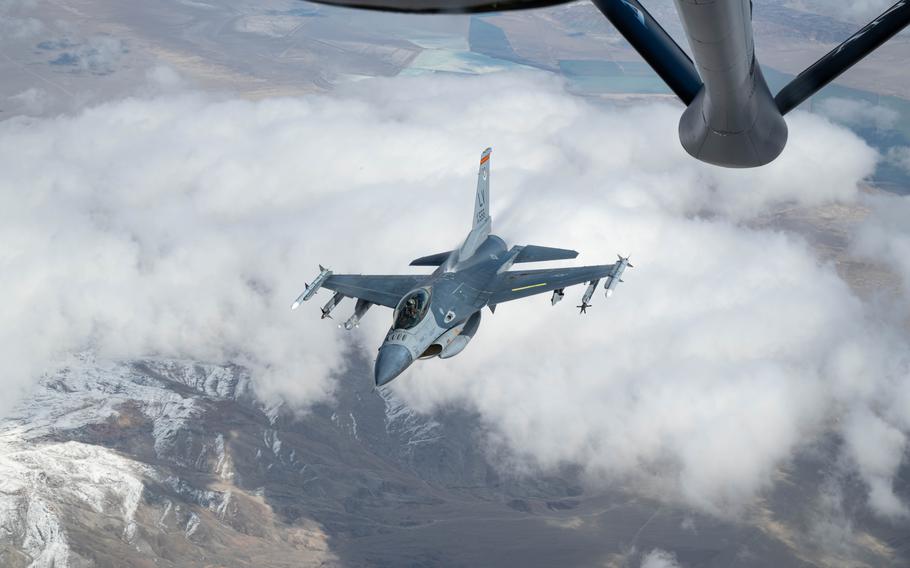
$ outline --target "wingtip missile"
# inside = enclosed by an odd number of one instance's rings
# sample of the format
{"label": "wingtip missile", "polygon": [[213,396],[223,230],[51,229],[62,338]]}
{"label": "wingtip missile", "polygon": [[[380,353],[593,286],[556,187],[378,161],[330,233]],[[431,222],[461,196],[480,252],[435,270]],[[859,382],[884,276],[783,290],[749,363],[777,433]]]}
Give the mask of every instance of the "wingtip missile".
{"label": "wingtip missile", "polygon": [[621,277],[626,267],[635,268],[629,261],[629,257],[624,257],[621,255],[617,255],[619,260],[614,266],[611,272],[607,277],[607,281],[605,285],[605,296],[609,298],[618,284],[623,282]]}
{"label": "wingtip missile", "polygon": [[313,280],[312,284],[305,284],[305,289],[296,299],[291,306],[291,310],[296,310],[301,304],[314,296],[328,277],[332,274],[331,270],[327,269],[321,265],[319,265],[320,272],[317,277]]}
{"label": "wingtip missile", "polygon": [[305,283],[305,288],[303,292],[295,299],[291,306],[291,310],[296,310],[302,303],[308,299],[307,294],[309,292],[310,286],[308,283]]}

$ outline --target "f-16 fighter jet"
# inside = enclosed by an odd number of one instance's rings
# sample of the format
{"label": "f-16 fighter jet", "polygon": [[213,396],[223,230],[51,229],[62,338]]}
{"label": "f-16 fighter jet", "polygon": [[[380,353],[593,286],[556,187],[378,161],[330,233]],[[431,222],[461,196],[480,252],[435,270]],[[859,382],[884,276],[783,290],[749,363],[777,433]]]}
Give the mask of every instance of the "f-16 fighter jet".
{"label": "f-16 fighter jet", "polygon": [[493,313],[497,304],[552,291],[551,303],[555,306],[563,297],[565,288],[572,285],[588,283],[579,307],[584,314],[600,280],[605,279],[606,297],[610,296],[618,284],[625,268],[631,266],[627,257],[607,265],[536,270],[510,270],[514,264],[571,259],[578,255],[577,251],[531,245],[507,247],[503,239],[491,233],[492,220],[489,214],[490,147],[481,154],[472,228],[460,248],[419,258],[411,262],[411,266],[437,266],[431,275],[341,275],[320,266],[320,273],[292,305],[292,310],[313,297],[321,287],[336,292],[322,308],[322,317],[327,318],[344,297],[357,298],[354,313],[343,325],[349,330],[357,326],[367,310],[374,304],[394,308],[393,323],[380,348],[374,369],[376,386],[385,385],[399,375],[417,359],[448,358],[459,354],[475,335],[480,323],[482,309],[487,305]]}

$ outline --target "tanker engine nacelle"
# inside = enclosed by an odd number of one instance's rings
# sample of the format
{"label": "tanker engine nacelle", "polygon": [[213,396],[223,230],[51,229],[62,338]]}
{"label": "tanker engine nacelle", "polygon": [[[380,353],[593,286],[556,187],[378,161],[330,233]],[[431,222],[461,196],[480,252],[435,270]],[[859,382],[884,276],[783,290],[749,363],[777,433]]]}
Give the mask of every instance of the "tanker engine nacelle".
{"label": "tanker engine nacelle", "polygon": [[440,336],[427,350],[424,356],[437,356],[443,359],[452,357],[463,351],[475,334],[479,326],[481,318],[481,312],[477,311],[468,318],[465,322],[450,329]]}

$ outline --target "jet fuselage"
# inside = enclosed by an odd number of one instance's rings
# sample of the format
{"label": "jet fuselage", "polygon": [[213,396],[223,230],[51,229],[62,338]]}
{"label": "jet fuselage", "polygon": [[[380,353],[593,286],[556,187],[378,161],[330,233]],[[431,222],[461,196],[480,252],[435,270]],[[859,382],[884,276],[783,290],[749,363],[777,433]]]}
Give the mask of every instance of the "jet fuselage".
{"label": "jet fuselage", "polygon": [[339,327],[349,330],[355,329],[370,306],[377,305],[394,309],[393,323],[380,347],[374,369],[374,378],[377,386],[385,385],[399,375],[417,359],[450,358],[464,350],[478,329],[483,308],[488,305],[492,312],[498,304],[552,291],[551,305],[555,305],[564,295],[565,287],[588,283],[581,300],[580,313],[586,313],[592,296],[601,279],[605,279],[605,295],[609,298],[630,260],[620,255],[617,262],[607,265],[537,269],[508,270],[515,264],[569,260],[579,256],[575,250],[534,245],[518,245],[508,248],[502,238],[492,234],[492,218],[489,211],[490,158],[492,149],[488,148],[481,153],[471,228],[459,248],[414,259],[409,265],[436,267],[432,274],[395,275],[337,274],[320,265],[320,273],[292,303],[292,310],[311,299],[321,287],[336,292],[321,309],[321,318],[328,318],[343,298],[357,298],[353,315]]}
{"label": "jet fuselage", "polygon": [[[514,255],[509,255],[504,241],[496,235],[489,235],[471,256],[463,260],[451,258],[444,263],[417,288],[405,295],[393,315],[393,323],[381,345],[375,367],[376,385],[382,385],[394,379],[418,358],[439,356],[445,359],[461,351],[473,335],[479,323],[480,311],[489,301],[496,275],[504,268],[508,268]],[[426,306],[409,307],[407,303],[413,299],[418,303],[423,292],[428,294]],[[409,319],[407,310],[418,309],[419,313]],[[457,249],[451,255],[458,256]]]}

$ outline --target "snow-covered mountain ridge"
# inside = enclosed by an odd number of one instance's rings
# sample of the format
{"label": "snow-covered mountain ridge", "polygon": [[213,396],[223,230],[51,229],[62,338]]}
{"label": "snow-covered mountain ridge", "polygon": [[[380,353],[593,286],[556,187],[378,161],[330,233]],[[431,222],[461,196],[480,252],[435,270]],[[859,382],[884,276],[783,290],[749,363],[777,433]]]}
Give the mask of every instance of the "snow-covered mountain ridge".
{"label": "snow-covered mountain ridge", "polygon": [[[84,356],[40,382],[31,395],[0,423],[0,565],[6,566],[62,567],[103,565],[120,554],[161,560],[160,541],[181,538],[190,546],[197,541],[206,523],[218,523],[216,530],[234,533],[243,528],[232,522],[238,514],[274,515],[232,483],[232,462],[223,433],[198,428],[217,402],[249,398],[249,379],[241,369],[177,361],[148,360],[124,362],[98,362]],[[324,535],[314,525],[295,528],[307,554],[297,557],[302,564],[330,561]],[[105,542],[94,551],[90,543],[99,537]],[[187,470],[201,476],[187,476]]]}
{"label": "snow-covered mountain ridge", "polygon": [[331,548],[327,529],[340,536],[372,534],[402,515],[394,506],[445,504],[440,489],[425,485],[427,481],[484,490],[489,472],[481,452],[474,448],[472,428],[455,419],[444,436],[443,424],[413,412],[390,392],[373,390],[366,367],[355,356],[334,400],[315,405],[303,416],[256,398],[249,375],[243,368],[161,359],[101,361],[82,354],[38,382],[31,393],[0,422],[0,566],[64,567],[145,565],[178,566],[330,565],[340,562]]}
{"label": "snow-covered mountain ridge", "polygon": [[353,353],[330,402],[316,403],[304,414],[256,400],[252,380],[243,368],[171,360],[97,361],[85,356],[41,380],[13,412],[0,421],[0,566],[7,568],[165,567],[430,566],[501,565],[549,566],[638,565],[650,549],[669,547],[684,566],[728,566],[735,555],[739,566],[902,566],[908,540],[901,528],[864,519],[866,545],[841,555],[845,565],[807,539],[801,510],[814,514],[827,456],[814,454],[798,462],[764,502],[756,518],[733,522],[707,517],[618,488],[591,494],[570,468],[555,475],[510,473],[485,453],[483,423],[467,409],[441,409],[429,418],[413,411],[390,391],[372,389],[369,365]]}

